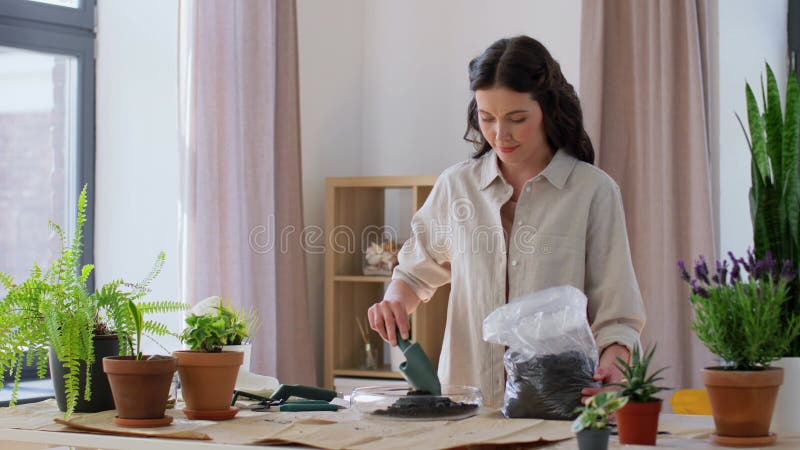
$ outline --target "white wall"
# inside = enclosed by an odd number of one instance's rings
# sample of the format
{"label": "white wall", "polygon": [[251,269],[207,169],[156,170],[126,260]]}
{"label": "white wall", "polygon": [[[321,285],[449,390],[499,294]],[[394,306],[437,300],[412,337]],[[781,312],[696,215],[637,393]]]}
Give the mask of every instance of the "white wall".
{"label": "white wall", "polygon": [[[158,253],[163,250],[168,257],[161,275],[153,282],[150,298],[160,300],[177,300],[179,294],[177,263],[178,138],[177,107],[177,42],[178,0],[142,0],[135,2],[100,0],[98,4],[97,101],[96,197],[95,248],[96,279],[99,284],[121,277],[127,281],[139,281],[147,275]],[[181,326],[181,315],[177,313],[167,316],[155,317],[177,332]],[[163,349],[144,339],[144,351],[162,353]],[[161,340],[169,350],[178,348],[177,340],[166,338]]]}
{"label": "white wall", "polygon": [[738,113],[746,125],[745,81],[749,82],[760,102],[760,76],[765,75],[764,62],[768,62],[774,71],[781,91],[784,96],[787,77],[786,59],[787,47],[787,0],[763,0],[756,2],[749,0],[724,0],[719,2],[719,118],[720,140],[720,252],[732,251],[737,255],[743,255],[747,248],[753,246],[752,231],[748,199],[750,185],[750,155],[746,140],[734,115]]}
{"label": "white wall", "polygon": [[472,147],[462,139],[466,124],[466,109],[470,98],[467,70],[467,63],[497,39],[525,33],[541,41],[560,63],[567,79],[578,88],[581,1],[503,0],[488,2],[481,0],[411,0],[402,2],[366,1],[364,40],[364,67],[362,172],[371,175],[437,175],[445,168],[468,157]]}

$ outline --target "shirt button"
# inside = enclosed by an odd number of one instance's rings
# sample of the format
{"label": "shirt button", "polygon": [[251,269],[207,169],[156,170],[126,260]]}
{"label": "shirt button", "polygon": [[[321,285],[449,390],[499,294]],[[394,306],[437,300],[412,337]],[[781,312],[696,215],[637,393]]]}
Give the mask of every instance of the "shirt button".
{"label": "shirt button", "polygon": [[518,227],[519,226],[522,226],[523,224],[523,223],[521,220],[517,222]]}
{"label": "shirt button", "polygon": [[529,193],[530,191],[531,193],[531,188],[530,186],[526,186],[525,191]]}
{"label": "shirt button", "polygon": [[518,263],[517,260],[512,260],[511,263],[512,266],[517,266]]}

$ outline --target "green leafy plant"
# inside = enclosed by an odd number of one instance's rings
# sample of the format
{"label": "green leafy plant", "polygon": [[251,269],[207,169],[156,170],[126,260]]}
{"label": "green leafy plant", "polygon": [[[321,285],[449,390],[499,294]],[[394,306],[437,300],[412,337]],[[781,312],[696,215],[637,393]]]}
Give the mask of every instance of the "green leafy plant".
{"label": "green leafy plant", "polygon": [[607,427],[610,414],[626,405],[629,398],[620,395],[618,391],[601,391],[587,400],[584,406],[578,408],[574,411],[581,414],[572,422],[571,428],[573,432],[578,432],[585,429],[592,430],[599,430]]}
{"label": "green leafy plant", "polygon": [[628,398],[630,402],[641,403],[656,401],[661,400],[653,396],[659,392],[670,389],[665,387],[656,386],[657,382],[664,379],[658,375],[667,368],[662,368],[648,375],[649,366],[656,349],[656,345],[643,353],[637,344],[633,350],[630,363],[627,362],[618,357],[616,359],[616,365],[623,377],[623,382],[611,384],[620,387],[620,395]]}
{"label": "green leafy plant", "polygon": [[217,312],[197,315],[193,314],[186,318],[187,327],[182,336],[182,340],[193,350],[201,350],[207,352],[220,352],[225,345],[241,345],[253,333],[258,324],[254,311],[247,314],[222,305],[221,300],[219,305],[212,308]]}
{"label": "green leafy plant", "polygon": [[[749,138],[741,119],[737,116],[751,152],[751,175],[752,183],[749,195],[756,258],[763,259],[769,251],[778,261],[791,260],[796,267],[800,261],[800,180],[798,176],[798,128],[800,124],[800,90],[795,73],[790,74],[786,88],[785,115],[781,109],[781,97],[775,76],[770,66],[766,64],[767,83],[765,91],[763,80],[761,84],[762,110],[759,106],[751,86],[746,84],[747,115],[749,130]],[[794,315],[800,314],[800,283],[795,279],[790,285],[789,294],[783,308],[782,323],[786,326]],[[796,338],[783,356],[800,356],[800,341]]]}
{"label": "green leafy plant", "polygon": [[[146,332],[150,334],[161,336],[169,334],[176,335],[170,332],[166,325],[155,321],[144,321],[144,314],[150,312],[167,312],[184,310],[188,307],[184,303],[178,302],[163,302],[145,303],[137,305],[133,300],[128,300],[127,307],[132,323],[132,334],[122,335],[130,348],[130,354],[137,360],[142,360],[143,356],[141,350],[142,335]],[[132,349],[135,341],[135,351]],[[132,338],[135,334],[135,340]]]}
{"label": "green leafy plant", "polygon": [[[731,365],[731,370],[758,370],[768,367],[771,362],[782,357],[800,334],[800,317],[792,313],[786,315],[785,305],[789,299],[788,285],[795,277],[791,261],[786,259],[780,268],[769,251],[763,259],[757,260],[753,252],[748,250],[748,259],[737,258],[729,251],[729,256],[732,264],[729,271],[728,261],[717,262],[715,274],[711,274],[703,257],[696,261],[694,269],[694,279],[689,275],[682,260],[678,263],[682,279],[692,287],[690,299],[695,315],[692,327],[700,340],[715,354]],[[747,280],[743,280],[742,269],[748,274]]]}
{"label": "green leafy plant", "polygon": [[[9,274],[0,273],[0,282],[7,293],[0,303],[0,374],[8,374],[13,381],[10,406],[16,403],[23,365],[30,366],[35,360],[37,375],[41,378],[47,373],[48,348],[52,349],[65,368],[64,378],[66,402],[65,418],[71,415],[79,399],[91,400],[91,365],[95,360],[93,336],[118,333],[123,341],[133,334],[134,324],[128,310],[128,302],[143,297],[149,284],[159,273],[164,262],[164,254],[160,254],[150,273],[142,283],[128,284],[121,280],[111,281],[91,294],[85,285],[94,267],[80,264],[83,247],[83,228],[86,222],[87,188],[83,187],[78,199],[76,227],[72,239],[68,244],[63,228],[51,221],[48,226],[60,238],[61,248],[59,255],[45,271],[35,262],[27,280],[18,285]],[[169,302],[156,302],[144,308],[145,311],[166,311],[175,306]],[[85,385],[82,390],[80,384],[81,365],[84,366]],[[120,351],[123,355],[132,350],[131,345],[120,345]],[[153,331],[164,331],[153,327]]]}

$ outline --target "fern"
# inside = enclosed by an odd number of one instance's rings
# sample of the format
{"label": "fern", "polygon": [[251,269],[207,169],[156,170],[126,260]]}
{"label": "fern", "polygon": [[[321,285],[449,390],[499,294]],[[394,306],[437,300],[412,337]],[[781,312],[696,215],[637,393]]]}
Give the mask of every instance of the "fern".
{"label": "fern", "polygon": [[[47,370],[48,348],[52,347],[56,358],[63,364],[65,372],[66,419],[72,414],[79,399],[91,400],[92,392],[88,387],[91,380],[91,367],[95,360],[93,338],[95,331],[106,327],[119,335],[121,355],[133,353],[135,323],[127,309],[127,302],[144,297],[149,291],[148,285],[161,273],[165,259],[164,252],[159,254],[151,270],[141,282],[133,284],[120,280],[113,280],[91,294],[85,286],[95,266],[89,264],[80,266],[83,249],[83,228],[86,222],[87,190],[85,185],[78,198],[76,223],[73,238],[69,242],[62,226],[51,221],[47,224],[60,241],[60,253],[45,271],[34,262],[27,280],[17,285],[10,275],[0,273],[0,283],[7,292],[0,302],[0,374],[7,374],[14,381],[10,405],[15,404],[23,364],[30,366],[36,356],[38,377],[44,377]],[[147,312],[162,312],[183,310],[188,307],[177,302],[152,302],[142,309]],[[148,325],[154,333],[169,332],[164,328],[154,325]],[[85,375],[86,385],[80,386],[80,375]]]}

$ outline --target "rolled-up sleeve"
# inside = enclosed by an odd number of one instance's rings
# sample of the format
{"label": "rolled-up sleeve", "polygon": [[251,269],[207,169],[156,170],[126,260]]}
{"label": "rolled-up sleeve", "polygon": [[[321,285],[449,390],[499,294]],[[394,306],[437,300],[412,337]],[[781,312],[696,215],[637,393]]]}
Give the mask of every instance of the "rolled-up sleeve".
{"label": "rolled-up sleeve", "polygon": [[450,242],[448,188],[446,187],[446,173],[438,178],[422,207],[415,213],[412,219],[411,236],[403,245],[398,255],[398,266],[394,269],[392,279],[398,279],[407,283],[419,298],[426,302],[430,300],[437,288],[451,281],[450,258]]}
{"label": "rolled-up sleeve", "polygon": [[630,349],[639,342],[640,333],[645,323],[645,313],[642,298],[633,267],[630,251],[621,196],[618,186],[610,180],[597,190],[591,204],[589,222],[587,229],[586,274],[585,292],[588,299],[588,315],[599,349],[615,343],[623,344]]}

